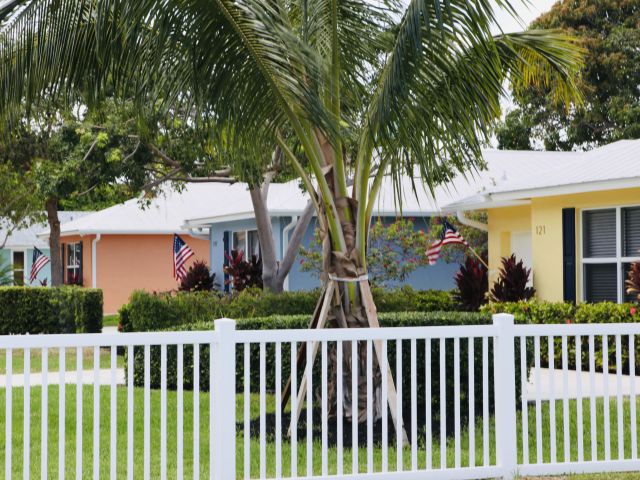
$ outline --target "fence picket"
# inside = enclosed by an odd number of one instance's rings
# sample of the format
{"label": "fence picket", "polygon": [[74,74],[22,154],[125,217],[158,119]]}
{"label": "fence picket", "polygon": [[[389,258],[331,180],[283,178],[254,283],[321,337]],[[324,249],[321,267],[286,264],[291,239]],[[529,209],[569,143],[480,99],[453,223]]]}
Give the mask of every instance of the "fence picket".
{"label": "fence picket", "polygon": [[111,383],[110,388],[110,478],[115,479],[117,475],[117,384],[116,380],[117,356],[117,347],[111,346],[110,349],[110,379]]}
{"label": "fence picket", "polygon": [[42,480],[46,480],[48,477],[48,409],[49,405],[48,398],[48,348],[43,348],[41,353],[42,355],[42,386],[41,409],[41,476]]}
{"label": "fence picket", "polygon": [[30,477],[30,425],[31,418],[30,405],[30,373],[31,369],[30,362],[30,349],[26,348],[24,351],[24,371],[23,376],[24,378],[23,401],[23,476],[24,480],[28,480]]}
{"label": "fence picket", "polygon": [[134,453],[134,427],[133,423],[134,407],[134,384],[133,380],[134,372],[134,345],[129,345],[127,352],[127,365],[128,369],[127,388],[127,476],[128,480],[133,480],[134,476],[133,451]]}
{"label": "fence picket", "polygon": [[94,366],[93,371],[93,479],[98,480],[99,479],[100,461],[100,377],[100,350],[99,346],[94,346],[93,353],[93,362]]}
{"label": "fence picket", "polygon": [[454,404],[454,462],[455,468],[461,468],[461,429],[460,422],[461,424],[460,415],[461,417],[460,408],[460,347],[459,338],[454,338],[454,394],[453,398]]}
{"label": "fence picket", "polygon": [[[59,349],[59,401],[58,405],[59,409],[58,414],[59,419],[58,422],[58,476],[59,480],[64,480],[66,473],[66,399],[66,384],[65,380],[66,372],[66,350],[64,347]],[[8,475],[6,478],[10,478]]]}
{"label": "fence picket", "polygon": [[282,408],[281,390],[282,384],[282,350],[281,343],[277,342],[275,346],[275,354],[276,358],[275,371],[276,376],[275,381],[275,403],[276,415],[275,420],[276,424],[275,427],[276,469],[276,477],[282,477],[282,414],[281,416]]}
{"label": "fence picket", "polygon": [[[244,468],[244,478],[248,480],[251,474],[250,469],[251,465],[250,458],[250,405],[251,401],[250,394],[250,343],[245,343],[243,356],[244,358],[244,389],[243,406],[244,416],[243,430],[244,444],[243,452]],[[291,398],[294,401],[295,396]]]}
{"label": "fence picket", "polygon": [[535,380],[535,396],[536,440],[536,463],[540,465],[543,461],[542,432],[542,421],[541,398],[541,378],[540,355],[540,336],[534,336],[534,362],[536,375]]}
{"label": "fence picket", "polygon": [[589,365],[590,387],[590,421],[591,443],[591,461],[595,461],[598,459],[597,440],[597,422],[596,399],[595,370],[595,339],[593,335],[590,335],[588,340],[589,344]]}
{"label": "fence picket", "polygon": [[259,474],[261,479],[266,478],[266,394],[266,344],[262,341],[259,345],[259,371],[260,375],[259,394],[259,441],[260,445],[259,458]]}
{"label": "fence picket", "polygon": [[548,336],[548,358],[549,363],[548,367],[550,372],[549,379],[549,399],[550,439],[550,460],[553,464],[557,462],[557,445],[556,430],[557,426],[556,417],[555,381],[555,344],[553,336]]}
{"label": "fence picket", "polygon": [[184,476],[183,455],[184,429],[184,422],[183,417],[184,413],[183,398],[184,352],[183,344],[179,344],[176,346],[177,352],[177,387],[177,405],[176,436],[176,476],[178,480],[182,480]]}
{"label": "fence picket", "polygon": [[425,339],[425,418],[427,419],[425,427],[426,468],[430,471],[433,467],[433,449],[432,426],[431,420],[432,416],[432,377],[432,370],[431,339]]}
{"label": "fence picket", "polygon": [[616,385],[617,407],[617,421],[618,443],[618,459],[620,460],[624,459],[624,433],[623,416],[624,412],[623,408],[622,387],[622,344],[620,335],[615,335],[616,361]]}
{"label": "fence picket", "polygon": [[568,463],[570,460],[570,429],[569,425],[570,421],[568,383],[568,343],[567,336],[562,336],[562,362],[563,394],[563,429],[564,451],[564,461]]}
{"label": "fence picket", "polygon": [[[150,407],[150,356],[150,345],[145,345],[144,352],[144,406],[143,410],[144,420],[143,434],[144,456],[144,476],[145,480],[150,480],[151,472],[150,443],[150,420],[151,416]],[[194,425],[199,425],[199,423],[194,423]]]}
{"label": "fence picket", "polygon": [[80,347],[76,349],[76,479],[78,480],[82,479],[82,473],[83,469],[82,456],[83,449],[82,448],[83,426],[83,405],[82,401],[83,391],[83,349]]}
{"label": "fence picket", "polygon": [[161,379],[161,383],[160,416],[160,476],[161,480],[166,480],[167,476],[167,347],[164,343],[161,347],[160,371]]}
{"label": "fence picket", "polygon": [[637,460],[637,424],[636,401],[637,401],[636,394],[636,384],[635,351],[635,337],[632,333],[629,337],[629,356],[630,396],[630,418],[631,440],[631,456],[632,460]]}
{"label": "fence picket", "polygon": [[475,467],[476,462],[475,459],[475,381],[474,377],[475,361],[474,348],[475,338],[469,338],[468,343],[468,406],[469,410],[468,429],[468,439],[469,448],[468,452],[469,458],[469,467]]}
{"label": "fence picket", "polygon": [[193,347],[193,476],[194,480],[198,480],[200,476],[200,431],[199,427],[200,423],[200,345],[194,342]]}
{"label": "fence picket", "polygon": [[367,473],[373,473],[373,360],[372,345],[371,341],[367,341],[366,346],[366,385],[367,403],[366,410],[367,440]]}
{"label": "fence picket", "polygon": [[343,397],[343,345],[343,341],[338,341],[336,347],[336,393],[337,397],[336,401],[337,405],[336,407],[337,415],[336,422],[337,438],[336,471],[337,475],[343,475],[344,471],[343,433],[343,410],[344,412]]}
{"label": "fence picket", "polygon": [[447,460],[446,423],[447,408],[446,403],[446,339],[440,339],[439,354],[439,366],[440,370],[439,374],[440,394],[440,469],[447,469]]}
{"label": "fence picket", "polygon": [[290,358],[291,372],[291,409],[291,430],[290,434],[291,440],[291,477],[297,477],[298,467],[297,442],[298,425],[295,413],[298,411],[297,398],[298,383],[297,380],[297,344],[294,340],[291,344]]}
{"label": "fence picket", "polygon": [[482,356],[483,394],[483,465],[488,467],[490,462],[489,451],[490,446],[489,443],[489,387],[488,348],[488,337],[482,337]]}
{"label": "fence picket", "polygon": [[608,361],[609,357],[608,352],[608,336],[604,334],[602,338],[603,378],[604,402],[604,438],[605,458],[606,462],[611,460],[611,449],[610,426],[610,407],[609,384],[609,366]]}
{"label": "fence picket", "polygon": [[577,403],[576,414],[577,418],[578,454],[578,462],[584,462],[584,447],[583,404],[582,377],[582,337],[576,335],[575,340],[576,349],[575,350],[576,373]]}
{"label": "fence picket", "polygon": [[[380,366],[381,371],[382,395],[382,447],[381,451],[382,461],[382,472],[388,472],[388,441],[389,443],[388,429],[388,369],[381,365]],[[384,362],[388,361],[388,347],[387,342],[385,339],[382,343],[381,352],[381,357]]]}
{"label": "fence picket", "polygon": [[416,340],[411,338],[410,345],[410,368],[411,376],[410,381],[411,421],[411,463],[413,471],[417,470],[418,459],[417,456],[417,449],[418,445],[417,438],[417,372],[416,349]]}
{"label": "fence picket", "polygon": [[327,378],[328,374],[327,353],[327,342],[322,342],[321,345],[321,467],[322,475],[324,476],[328,475],[328,402],[327,398],[328,392],[328,387]]}
{"label": "fence picket", "polygon": [[13,414],[13,404],[12,400],[13,394],[12,378],[13,374],[13,368],[12,364],[13,354],[13,349],[9,348],[6,351],[6,367],[5,404],[5,479],[11,478],[12,474],[12,454],[13,432],[12,420]]}
{"label": "fence picket", "polygon": [[351,348],[351,412],[352,436],[352,474],[358,473],[358,341],[351,341]]}
{"label": "fence picket", "polygon": [[524,465],[529,464],[529,440],[528,417],[527,389],[528,385],[527,370],[526,345],[526,336],[520,336],[520,362],[521,384],[521,406],[522,438],[522,459]]}
{"label": "fence picket", "polygon": [[315,345],[310,342],[307,342],[306,349],[306,374],[304,378],[306,378],[306,461],[306,466],[307,476],[309,477],[313,475],[313,369]]}

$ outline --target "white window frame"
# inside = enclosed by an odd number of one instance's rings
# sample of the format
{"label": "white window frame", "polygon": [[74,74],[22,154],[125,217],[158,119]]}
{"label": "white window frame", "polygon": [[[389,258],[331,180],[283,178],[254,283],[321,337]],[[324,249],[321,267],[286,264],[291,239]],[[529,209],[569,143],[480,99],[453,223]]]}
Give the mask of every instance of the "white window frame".
{"label": "white window frame", "polygon": [[28,286],[26,274],[27,268],[27,248],[11,248],[10,253],[11,251],[11,260],[10,258],[11,265],[11,269],[12,273],[11,274],[12,283],[15,287],[15,280],[14,282],[15,275],[14,252],[22,252],[24,256],[24,260],[22,272],[23,274],[23,286]]}
{"label": "white window frame", "polygon": [[70,265],[68,262],[69,254],[68,256],[69,247],[74,246],[74,249],[83,242],[81,240],[76,242],[71,242],[67,243],[65,251],[66,255],[65,262],[65,277],[67,284],[69,281],[69,270],[72,269],[76,272],[79,273],[81,269],[82,262],[82,258],[78,256],[78,252],[74,251],[74,255],[73,256],[76,263]]}
{"label": "white window frame", "polygon": [[231,250],[238,249],[238,245],[235,244],[235,237],[237,233],[244,233],[245,237],[244,241],[244,245],[242,247],[245,256],[245,260],[248,251],[249,245],[248,246],[249,238],[249,232],[255,232],[257,236],[257,229],[247,229],[233,230],[231,233]]}
{"label": "white window frame", "polygon": [[[579,243],[580,259],[581,297],[582,301],[587,301],[585,284],[586,270],[585,266],[589,264],[616,264],[617,278],[617,303],[623,303],[625,299],[623,271],[624,265],[628,263],[640,262],[640,256],[632,257],[626,257],[622,256],[622,248],[623,244],[622,231],[622,217],[621,213],[623,209],[628,208],[640,207],[640,204],[629,204],[627,205],[621,205],[580,209],[580,216]],[[616,222],[616,257],[608,257],[588,258],[584,257],[584,213],[591,211],[600,211],[603,210],[615,210]]]}

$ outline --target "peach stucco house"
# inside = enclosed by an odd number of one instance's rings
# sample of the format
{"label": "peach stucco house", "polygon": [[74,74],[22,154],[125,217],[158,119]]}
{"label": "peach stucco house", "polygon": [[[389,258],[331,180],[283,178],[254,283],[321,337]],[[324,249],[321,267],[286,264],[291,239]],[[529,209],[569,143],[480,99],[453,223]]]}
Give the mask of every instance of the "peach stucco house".
{"label": "peach stucco house", "polygon": [[[115,313],[125,303],[134,290],[163,291],[177,289],[178,284],[173,275],[173,259],[172,255],[173,235],[178,233],[196,254],[188,261],[188,267],[196,260],[203,260],[210,264],[208,232],[201,230],[185,230],[182,226],[187,211],[191,213],[220,198],[212,198],[212,190],[204,185],[191,185],[189,189],[181,193],[169,191],[148,202],[134,199],[61,225],[61,237],[65,283],[78,283],[84,286],[103,289],[105,314]],[[43,232],[42,236],[47,236],[49,232]]]}

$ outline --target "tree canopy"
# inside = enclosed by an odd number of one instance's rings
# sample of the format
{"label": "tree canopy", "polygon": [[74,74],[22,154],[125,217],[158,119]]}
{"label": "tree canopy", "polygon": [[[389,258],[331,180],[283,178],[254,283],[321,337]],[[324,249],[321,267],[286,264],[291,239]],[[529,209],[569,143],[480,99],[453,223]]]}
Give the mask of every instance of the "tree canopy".
{"label": "tree canopy", "polygon": [[621,139],[640,137],[640,20],[640,0],[562,0],[554,5],[551,10],[533,22],[530,29],[561,29],[576,37],[586,52],[585,61],[580,73],[578,84],[584,95],[584,101],[581,107],[568,109],[554,99],[547,88],[530,88],[513,91],[516,108],[509,113],[497,133],[500,149],[518,149],[543,148],[547,150],[566,150],[590,148]]}

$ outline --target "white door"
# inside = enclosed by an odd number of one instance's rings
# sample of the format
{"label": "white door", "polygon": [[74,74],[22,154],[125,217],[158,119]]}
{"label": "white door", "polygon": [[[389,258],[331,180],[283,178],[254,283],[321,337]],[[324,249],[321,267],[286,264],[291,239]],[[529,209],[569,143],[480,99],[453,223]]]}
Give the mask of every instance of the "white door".
{"label": "white door", "polygon": [[[531,269],[533,264],[532,251],[532,237],[530,231],[526,231],[522,232],[511,232],[511,249],[513,254],[515,254],[517,261],[522,260],[524,264],[527,268]],[[533,285],[533,269],[529,281],[529,285]]]}

